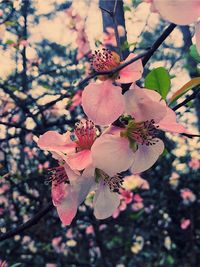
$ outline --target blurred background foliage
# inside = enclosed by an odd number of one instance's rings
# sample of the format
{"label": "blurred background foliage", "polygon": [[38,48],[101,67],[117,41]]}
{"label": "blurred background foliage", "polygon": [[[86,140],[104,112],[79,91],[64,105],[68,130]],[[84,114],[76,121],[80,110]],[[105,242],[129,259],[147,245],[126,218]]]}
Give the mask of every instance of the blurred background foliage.
{"label": "blurred background foliage", "polygon": [[[91,72],[89,61],[90,50],[94,49],[95,45],[103,43],[108,36],[103,35],[101,12],[96,1],[89,0],[77,1],[55,0],[43,1],[39,0],[7,1],[2,0],[0,4],[0,172],[0,235],[25,222],[51,201],[51,187],[45,183],[49,167],[56,165],[50,155],[38,149],[36,142],[38,136],[48,130],[56,130],[62,133],[73,128],[75,122],[84,116],[80,103],[81,89],[76,87],[77,83]],[[200,159],[199,152],[200,147],[198,139],[168,134],[165,137],[166,151],[152,169],[140,175],[130,176],[127,172],[124,186],[130,194],[123,198],[119,209],[111,218],[98,222],[92,215],[90,196],[80,208],[77,215],[70,227],[63,227],[54,209],[52,210],[34,226],[7,240],[0,242],[0,266],[42,266],[51,267],[56,266],[133,267],[152,267],[163,266],[198,267],[200,260],[200,190],[199,175]],[[145,68],[144,77],[154,68],[162,66],[168,70],[171,80],[171,88],[168,98],[191,78],[199,75],[199,58],[191,41],[194,30],[193,26],[182,26],[175,29],[150,60]],[[140,1],[126,0],[120,13],[125,17],[127,37],[122,46],[126,50],[140,52],[152,45],[168,23],[161,20],[158,14],[150,13],[148,4]],[[199,97],[177,111],[179,120],[185,124],[191,132],[197,132],[200,126],[199,122],[200,110]],[[177,103],[181,102],[184,98],[180,98]],[[144,79],[140,82],[143,86]]]}

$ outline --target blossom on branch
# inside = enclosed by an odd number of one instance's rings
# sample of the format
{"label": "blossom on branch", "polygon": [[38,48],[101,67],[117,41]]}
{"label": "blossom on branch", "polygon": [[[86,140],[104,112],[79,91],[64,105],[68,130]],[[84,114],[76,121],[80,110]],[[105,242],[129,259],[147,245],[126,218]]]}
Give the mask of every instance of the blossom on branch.
{"label": "blossom on branch", "polygon": [[[143,70],[141,59],[136,61],[130,64],[111,76],[107,75],[100,75],[99,77],[102,82],[100,83],[90,83],[84,90],[82,96],[82,104],[84,111],[89,118],[94,121],[94,123],[101,125],[107,125],[113,123],[124,111],[125,104],[124,102],[124,98],[122,95],[122,88],[113,84],[113,81],[120,83],[131,83],[136,81],[141,78]],[[135,54],[130,54],[124,62],[120,62],[120,58],[118,54],[107,49],[103,48],[102,50],[95,51],[94,55],[93,53],[92,65],[95,71],[111,71],[120,65],[125,63],[135,57]]]}
{"label": "blossom on branch", "polygon": [[157,92],[146,89],[142,89],[134,85],[133,85],[131,89],[125,93],[126,112],[129,116],[127,118],[127,122],[124,126],[124,128],[120,127],[112,126],[101,135],[96,141],[91,150],[92,154],[93,164],[97,167],[112,175],[113,173],[125,171],[130,168],[132,173],[140,173],[150,168],[157,160],[164,150],[164,144],[162,140],[157,137],[158,128],[165,131],[180,133],[186,132],[186,129],[180,124],[176,122],[176,115],[166,104],[164,100],[161,100],[161,96]]}

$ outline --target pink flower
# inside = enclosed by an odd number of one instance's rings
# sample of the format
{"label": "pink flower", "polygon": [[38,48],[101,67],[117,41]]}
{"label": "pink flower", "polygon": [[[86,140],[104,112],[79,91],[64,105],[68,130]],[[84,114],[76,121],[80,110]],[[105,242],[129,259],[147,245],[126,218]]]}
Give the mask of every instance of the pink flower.
{"label": "pink flower", "polygon": [[125,189],[121,190],[120,189],[121,197],[125,202],[127,204],[131,203],[133,199],[133,193],[131,191],[127,190],[123,190]]}
{"label": "pink flower", "polygon": [[71,170],[67,164],[52,168],[52,174],[50,178],[52,182],[52,200],[54,205],[57,209],[58,214],[61,220],[64,225],[70,225],[72,221],[76,214],[78,206],[82,203],[94,184],[95,184],[93,172],[90,168],[85,169],[81,175],[77,175]]}
{"label": "pink flower", "polygon": [[182,230],[186,230],[190,225],[191,223],[190,219],[182,219],[181,222],[181,228]]}
{"label": "pink flower", "polygon": [[141,210],[144,206],[142,202],[137,202],[132,205],[132,209],[133,211],[137,211]]}
{"label": "pink flower", "polygon": [[189,167],[197,170],[200,168],[200,160],[194,158],[193,157],[189,163]]}
{"label": "pink flower", "polygon": [[117,119],[124,112],[125,104],[124,99],[122,93],[122,88],[118,86],[113,85],[111,80],[108,80],[101,83],[90,83],[84,90],[82,96],[82,104],[84,111],[89,118],[96,124],[101,125],[107,125],[111,123]]}
{"label": "pink flower", "polygon": [[85,232],[86,230],[86,234],[89,234],[87,235],[92,234],[94,233],[94,229],[92,225],[88,225],[90,226],[87,226]]}
{"label": "pink flower", "polygon": [[186,204],[192,203],[196,200],[196,196],[195,195],[190,189],[186,188],[185,188],[181,190],[181,196],[183,200],[183,203]]}
{"label": "pink flower", "polygon": [[139,203],[139,202],[143,202],[143,201],[142,197],[138,194],[136,194],[133,196],[133,200]]}
{"label": "pink flower", "polygon": [[[105,48],[101,49],[96,51],[95,52],[92,56],[91,64],[94,70],[98,72],[103,71],[109,71],[113,69],[122,64],[123,64],[137,56],[132,53],[127,57],[125,61],[120,62],[120,58],[118,54]],[[118,82],[121,83],[131,83],[136,81],[140,79],[142,75],[143,70],[142,61],[139,59],[120,70],[119,73],[115,73],[112,77],[103,75],[98,77],[102,80],[109,79],[107,78],[112,78]]]}
{"label": "pink flower", "polygon": [[[112,81],[113,79],[120,83],[130,83],[140,79],[143,71],[142,63],[141,60],[137,60],[137,61],[131,64],[120,70],[118,74],[114,74],[113,77],[108,76],[104,75],[99,76],[99,79],[103,81],[102,83],[90,83],[84,90],[82,96],[82,104],[84,111],[88,117],[92,120],[97,124],[102,125],[107,125],[115,121],[124,111],[124,98],[122,95],[122,88],[118,86],[114,86]],[[93,55],[92,61],[92,65],[95,71],[109,71],[126,62],[135,57],[135,54],[130,54],[124,62],[120,62],[120,58],[118,54],[107,49],[103,48],[104,49],[96,51]]]}
{"label": "pink flower", "polygon": [[91,121],[87,120],[83,120],[79,123],[78,123],[74,131],[74,133],[76,140],[74,141],[71,140],[71,134],[72,133],[68,132],[62,135],[58,133],[53,131],[49,131],[39,137],[38,146],[42,149],[47,150],[53,152],[54,157],[59,158],[63,160],[69,165],[72,170],[76,170],[80,171],[91,165],[92,161],[91,154],[91,148],[96,138],[96,129],[94,125]]}
{"label": "pink flower", "polygon": [[131,203],[133,199],[133,194],[132,192],[128,190],[121,189],[119,190],[120,194],[120,204],[117,209],[116,209],[112,215],[113,218],[117,218],[119,216],[120,212],[126,210],[127,206],[127,205]]}
{"label": "pink flower", "polygon": [[68,229],[66,233],[66,237],[69,239],[72,239],[73,237],[73,233],[71,228],[69,229]]}
{"label": "pink flower", "polygon": [[[120,198],[118,192],[122,184],[123,180],[121,176],[114,174],[111,176],[99,169],[94,169],[92,165],[91,152],[90,150],[92,147],[96,137],[96,131],[93,124],[89,121],[84,121],[78,125],[75,131],[76,140],[72,141],[70,138],[70,133],[63,135],[50,131],[41,136],[38,141],[38,144],[40,148],[51,151],[53,155],[59,162],[59,166],[52,169],[52,174],[50,178],[52,182],[52,199],[54,206],[56,206],[59,217],[64,225],[69,225],[76,214],[77,208],[83,201],[90,191],[95,190],[95,195],[93,200],[94,214],[98,219],[104,219],[112,215],[112,214],[120,204]],[[84,171],[80,173],[81,169]]]}
{"label": "pink flower", "polygon": [[[52,174],[50,178],[52,182],[52,200],[54,205],[57,209],[58,214],[61,220],[64,225],[69,225],[76,214],[77,208],[83,201],[89,192],[94,183],[94,170],[89,167],[91,164],[91,155],[90,149],[96,137],[96,131],[94,125],[89,121],[82,121],[77,126],[75,132],[76,140],[72,142],[69,131],[64,136],[56,132],[50,131],[47,132],[40,137],[38,141],[38,145],[41,149],[52,151],[53,157],[59,161],[59,166],[54,168],[51,170]],[[80,175],[79,170],[84,170]]]}
{"label": "pink flower", "polygon": [[186,131],[184,127],[176,122],[176,115],[166,104],[164,100],[161,100],[161,96],[155,91],[146,89],[142,89],[136,86],[132,86],[130,90],[125,93],[126,113],[132,117],[128,117],[128,123],[124,126],[125,128],[112,127],[97,139],[91,149],[93,162],[94,166],[103,170],[110,175],[124,171],[130,168],[132,173],[140,173],[150,168],[157,160],[164,150],[164,143],[156,137],[157,128],[167,131],[179,133]]}

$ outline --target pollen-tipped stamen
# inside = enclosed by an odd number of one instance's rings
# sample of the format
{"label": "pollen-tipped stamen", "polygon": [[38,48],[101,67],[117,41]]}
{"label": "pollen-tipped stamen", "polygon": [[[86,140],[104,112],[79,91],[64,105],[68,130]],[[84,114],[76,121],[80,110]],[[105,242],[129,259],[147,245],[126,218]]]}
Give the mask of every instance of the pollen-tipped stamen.
{"label": "pollen-tipped stamen", "polygon": [[105,185],[109,186],[111,192],[119,192],[119,189],[122,188],[123,180],[123,176],[119,175],[120,174],[117,174],[113,176],[112,177],[107,174],[104,171],[97,169],[96,168],[97,172],[98,178],[102,179],[104,184]]}
{"label": "pollen-tipped stamen", "polygon": [[48,169],[49,175],[47,179],[45,180],[45,184],[53,183],[54,186],[55,184],[55,186],[60,184],[64,182],[65,183],[69,183],[69,179],[67,175],[64,167],[62,166],[58,166],[53,168]]}
{"label": "pollen-tipped stamen", "polygon": [[96,50],[92,55],[91,64],[94,70],[99,72],[100,71],[109,71],[116,67],[120,64],[120,58],[118,54],[109,50],[110,49],[103,48],[100,50]]}
{"label": "pollen-tipped stamen", "polygon": [[143,122],[135,122],[133,121],[128,125],[127,130],[127,135],[130,139],[134,141],[138,144],[144,145],[148,145],[147,146],[156,144],[157,141],[156,136],[156,132],[158,128],[159,127],[155,125],[155,121],[153,119],[149,121],[148,120]]}
{"label": "pollen-tipped stamen", "polygon": [[83,120],[85,121],[80,121],[80,122],[76,124],[76,128],[75,128],[74,132],[77,138],[76,144],[77,142],[78,148],[79,150],[88,149],[90,149],[93,144],[95,140],[97,135],[96,132],[97,132],[96,128],[94,124],[91,120]]}

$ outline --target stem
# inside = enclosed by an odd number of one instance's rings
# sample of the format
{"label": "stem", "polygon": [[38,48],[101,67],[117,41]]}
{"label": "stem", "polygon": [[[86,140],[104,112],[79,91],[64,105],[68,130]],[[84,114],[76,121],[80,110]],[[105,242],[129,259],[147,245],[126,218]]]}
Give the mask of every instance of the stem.
{"label": "stem", "polygon": [[155,42],[152,46],[150,51],[152,51],[148,53],[150,54],[148,54],[144,57],[142,61],[144,67],[146,65],[149,60],[153,55],[154,53],[165,40],[170,34],[174,29],[176,26],[176,24],[171,23],[162,34]]}
{"label": "stem", "polygon": [[175,111],[177,110],[192,100],[195,99],[200,92],[199,88],[195,90],[194,91],[194,92],[183,101],[175,106],[176,107],[171,108]]}
{"label": "stem", "polygon": [[38,223],[46,214],[52,210],[54,206],[52,205],[54,204],[50,203],[49,204],[37,213],[29,220],[25,223],[24,223],[13,229],[9,231],[4,234],[0,235],[0,241],[3,241],[9,238],[11,238],[23,232],[27,229],[30,228]]}

